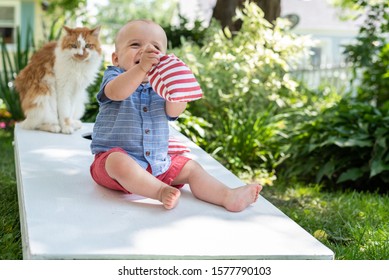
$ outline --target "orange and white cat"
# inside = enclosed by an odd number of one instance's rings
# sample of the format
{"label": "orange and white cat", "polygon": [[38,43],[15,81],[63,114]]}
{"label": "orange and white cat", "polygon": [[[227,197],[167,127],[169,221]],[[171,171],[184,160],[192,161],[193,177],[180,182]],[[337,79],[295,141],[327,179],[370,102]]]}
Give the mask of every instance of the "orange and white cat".
{"label": "orange and white cat", "polygon": [[64,26],[66,33],[58,42],[51,42],[46,44],[32,56],[30,62],[19,74],[15,80],[15,87],[19,94],[23,111],[26,118],[21,124],[22,128],[40,130],[58,133],[70,134],[81,127],[81,123],[80,119],[83,115],[85,110],[85,105],[88,101],[87,87],[94,81],[101,65],[102,53],[99,37],[100,27],[90,29],[85,27],[72,29]]}

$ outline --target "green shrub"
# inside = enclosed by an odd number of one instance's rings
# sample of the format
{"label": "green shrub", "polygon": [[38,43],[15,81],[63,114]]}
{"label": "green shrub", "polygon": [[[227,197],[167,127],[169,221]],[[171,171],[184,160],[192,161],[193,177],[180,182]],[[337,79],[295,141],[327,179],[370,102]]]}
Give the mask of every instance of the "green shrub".
{"label": "green shrub", "polygon": [[[242,29],[236,35],[232,36],[227,29],[223,31],[215,22],[208,28],[203,47],[185,43],[181,49],[174,50],[177,56],[183,59],[193,70],[205,94],[204,98],[189,105],[192,123],[199,117],[207,122],[205,126],[204,140],[200,145],[235,173],[247,172],[252,175],[262,174],[273,175],[274,168],[282,161],[284,155],[281,147],[276,140],[282,133],[285,121],[277,116],[283,109],[296,106],[306,99],[299,94],[298,85],[289,75],[290,66],[307,45],[308,41],[303,37],[299,37],[286,31],[287,26],[285,21],[279,20],[274,28],[263,18],[263,12],[254,4],[246,4],[242,12],[238,15],[243,21]],[[189,137],[200,138],[196,133],[189,131]],[[188,122],[179,126],[186,130]]]}
{"label": "green shrub", "polygon": [[353,82],[358,84],[357,94],[358,100],[368,102],[382,108],[389,109],[389,44],[388,40],[389,24],[389,1],[376,1],[356,0],[363,10],[366,17],[364,22],[361,26],[355,42],[345,47],[345,53],[349,62],[351,62],[354,72]]}
{"label": "green shrub", "polygon": [[333,107],[325,109],[321,114],[311,117],[310,121],[302,122],[300,126],[295,127],[293,135],[291,131],[290,140],[291,144],[288,152],[292,157],[285,161],[283,167],[284,173],[290,176],[296,176],[306,181],[325,182],[329,185],[347,186],[359,189],[386,190],[389,182],[389,115],[369,104],[345,98]]}
{"label": "green shrub", "polygon": [[286,160],[282,167],[282,172],[288,176],[292,176],[309,181],[324,182],[329,186],[340,188],[350,187],[361,190],[371,190],[388,191],[389,175],[389,154],[388,150],[389,140],[388,112],[389,104],[389,74],[388,70],[389,48],[386,33],[389,27],[387,13],[389,6],[387,2],[370,3],[362,0],[357,2],[365,9],[367,17],[361,28],[354,44],[346,46],[346,53],[351,63],[354,75],[351,82],[355,83],[357,91],[334,103],[326,103],[330,106],[321,109],[305,107],[305,117],[301,116],[301,112],[294,112],[294,129],[285,133],[289,135],[289,147],[288,152],[290,159]]}
{"label": "green shrub", "polygon": [[162,26],[166,33],[168,40],[168,44],[169,48],[179,48],[182,44],[183,40],[202,46],[206,30],[202,25],[202,21],[198,20],[195,21],[193,27],[188,27],[188,19],[180,15],[179,16],[179,25],[166,24],[162,25]]}
{"label": "green shrub", "polygon": [[96,117],[99,110],[99,105],[96,96],[100,89],[100,87],[106,66],[103,62],[95,80],[94,81],[87,89],[89,101],[86,105],[85,108],[85,112],[81,120],[84,122],[95,122]]}
{"label": "green shrub", "polygon": [[[183,38],[201,46],[204,35],[205,29],[200,20],[195,20],[193,26],[190,25],[188,19],[180,14],[178,1],[151,0],[147,1],[139,0],[131,0],[127,1],[106,1],[106,3],[96,5],[103,12],[96,15],[97,22],[103,26],[102,31],[100,36],[103,43],[107,43],[110,44],[114,42],[114,36],[124,24],[131,20],[142,18],[146,18],[154,21],[161,25],[167,34],[168,42],[168,47],[173,48],[180,47]],[[179,21],[177,23],[176,21],[177,12]]]}

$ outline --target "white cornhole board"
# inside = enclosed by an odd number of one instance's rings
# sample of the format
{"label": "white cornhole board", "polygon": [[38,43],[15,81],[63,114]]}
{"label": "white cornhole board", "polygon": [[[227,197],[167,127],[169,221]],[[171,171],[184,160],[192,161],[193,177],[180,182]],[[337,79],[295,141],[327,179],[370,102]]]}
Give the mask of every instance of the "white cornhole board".
{"label": "white cornhole board", "polygon": [[[23,253],[24,259],[328,259],[334,259],[334,253],[261,196],[256,203],[240,213],[231,213],[220,207],[197,200],[192,195],[188,186],[184,186],[179,204],[172,210],[165,210],[159,202],[110,190],[97,185],[90,177],[89,167],[93,159],[89,148],[90,140],[84,139],[83,134],[92,131],[93,124],[83,124],[82,129],[71,135],[24,130],[17,125],[15,129],[15,159],[18,187]],[[243,184],[239,179],[191,141],[172,128],[170,133],[190,147],[192,156],[211,174],[233,188]]]}

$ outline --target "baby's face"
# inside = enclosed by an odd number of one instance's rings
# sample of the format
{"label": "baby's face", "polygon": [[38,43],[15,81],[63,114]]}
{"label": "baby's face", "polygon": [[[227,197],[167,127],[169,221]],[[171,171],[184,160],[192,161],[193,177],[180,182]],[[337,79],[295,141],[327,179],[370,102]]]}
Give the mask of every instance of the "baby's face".
{"label": "baby's face", "polygon": [[116,49],[112,56],[112,61],[114,65],[123,68],[124,70],[128,70],[138,64],[140,60],[141,54],[145,47],[150,44],[158,51],[164,54],[166,53],[167,43],[166,35],[163,29],[158,25],[151,22],[136,21],[129,23],[120,30],[116,40]]}

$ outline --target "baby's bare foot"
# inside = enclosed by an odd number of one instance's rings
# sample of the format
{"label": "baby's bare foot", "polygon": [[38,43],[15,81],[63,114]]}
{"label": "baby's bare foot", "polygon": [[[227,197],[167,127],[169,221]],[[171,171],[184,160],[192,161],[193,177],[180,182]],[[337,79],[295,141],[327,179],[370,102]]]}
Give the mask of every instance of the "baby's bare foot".
{"label": "baby's bare foot", "polygon": [[173,209],[177,204],[178,203],[181,192],[177,189],[173,187],[169,186],[165,186],[161,188],[160,193],[160,200],[163,204],[163,206],[167,209]]}
{"label": "baby's bare foot", "polygon": [[250,184],[238,188],[232,189],[231,190],[228,196],[224,205],[224,207],[228,210],[232,212],[239,212],[243,210],[256,201],[261,190],[262,190],[262,186],[257,184]]}

